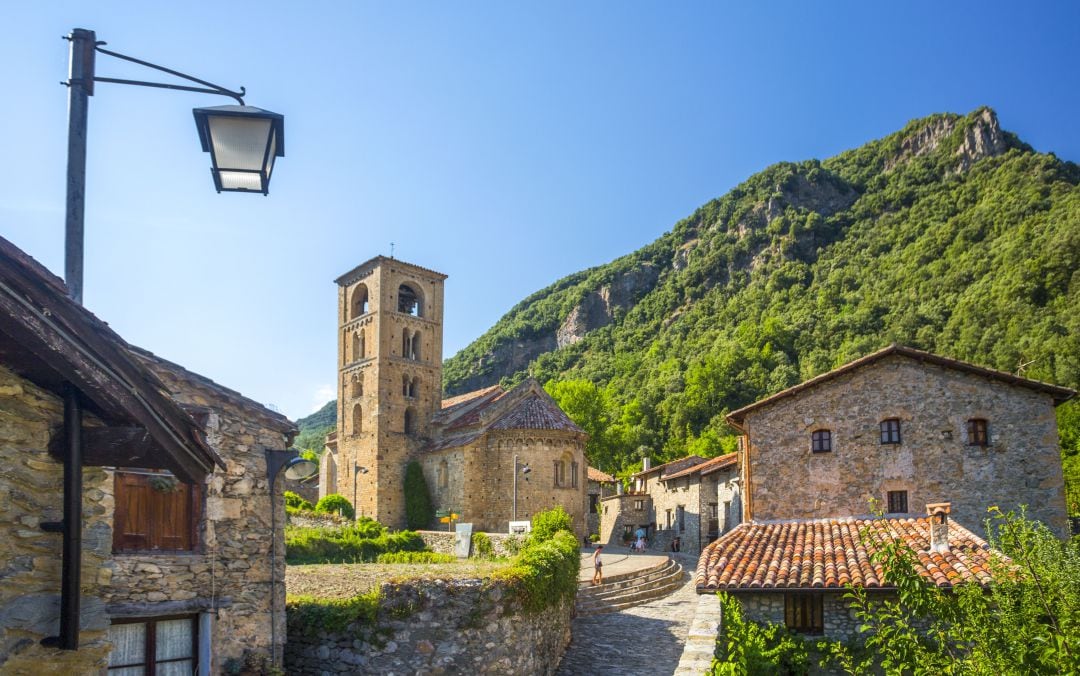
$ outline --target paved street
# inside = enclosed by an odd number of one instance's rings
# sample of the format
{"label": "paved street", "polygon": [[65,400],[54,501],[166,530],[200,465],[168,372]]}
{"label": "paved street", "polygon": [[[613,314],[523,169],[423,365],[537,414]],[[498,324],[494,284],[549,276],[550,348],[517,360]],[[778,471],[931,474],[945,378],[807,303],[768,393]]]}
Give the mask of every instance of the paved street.
{"label": "paved street", "polygon": [[[691,576],[687,573],[685,585],[672,595],[615,613],[576,618],[572,624],[573,639],[556,673],[560,676],[590,675],[652,676],[673,674],[679,662],[688,631],[698,605],[698,599]],[[682,557],[684,569],[690,564],[690,557]]]}

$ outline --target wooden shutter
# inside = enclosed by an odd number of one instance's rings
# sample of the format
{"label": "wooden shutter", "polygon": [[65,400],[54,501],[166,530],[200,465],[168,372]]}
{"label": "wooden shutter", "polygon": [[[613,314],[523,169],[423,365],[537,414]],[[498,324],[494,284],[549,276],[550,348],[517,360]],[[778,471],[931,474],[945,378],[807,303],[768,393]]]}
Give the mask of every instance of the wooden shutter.
{"label": "wooden shutter", "polygon": [[144,475],[121,473],[117,472],[114,483],[115,491],[114,551],[137,551],[150,549],[151,489],[148,483],[148,478]]}
{"label": "wooden shutter", "polygon": [[114,551],[189,551],[195,548],[197,541],[197,527],[201,517],[201,486],[181,483],[172,491],[157,491],[151,484],[151,474],[116,472],[115,479]]}

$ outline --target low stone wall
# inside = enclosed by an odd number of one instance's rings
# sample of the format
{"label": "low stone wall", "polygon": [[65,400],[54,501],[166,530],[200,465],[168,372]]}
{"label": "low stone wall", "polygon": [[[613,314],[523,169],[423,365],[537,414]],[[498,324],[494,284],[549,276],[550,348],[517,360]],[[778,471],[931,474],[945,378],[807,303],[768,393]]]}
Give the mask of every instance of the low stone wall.
{"label": "low stone wall", "polygon": [[[524,537],[505,533],[485,533],[492,542],[495,557],[510,557],[517,553],[517,549],[524,543]],[[437,553],[454,554],[455,533],[444,531],[418,531],[428,548]]]}
{"label": "low stone wall", "polygon": [[291,513],[287,513],[286,519],[288,525],[306,528],[338,528],[349,524],[352,522],[336,514],[319,513],[308,511],[295,511]]}
{"label": "low stone wall", "polygon": [[415,580],[403,583],[384,585],[374,625],[360,621],[338,630],[298,630],[294,607],[290,606],[290,631],[285,653],[285,671],[291,675],[354,674],[431,674],[454,673],[491,674],[553,674],[570,639],[572,601],[535,613],[527,613],[499,582],[472,580]]}

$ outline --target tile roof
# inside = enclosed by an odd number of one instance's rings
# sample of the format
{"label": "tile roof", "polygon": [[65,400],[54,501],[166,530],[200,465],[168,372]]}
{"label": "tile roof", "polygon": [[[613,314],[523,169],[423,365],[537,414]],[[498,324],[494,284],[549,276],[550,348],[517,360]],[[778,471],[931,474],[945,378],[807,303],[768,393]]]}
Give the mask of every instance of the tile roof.
{"label": "tile roof", "polygon": [[686,468],[667,473],[661,475],[661,480],[669,480],[699,473],[703,475],[738,465],[738,453],[731,453],[709,459],[704,462],[692,465]]}
{"label": "tile roof", "polygon": [[441,409],[445,410],[470,401],[502,389],[500,385],[496,384],[491,386],[458,395],[448,398],[442,400],[441,405]]}
{"label": "tile roof", "polygon": [[523,429],[560,430],[582,433],[585,431],[574,423],[550,397],[532,396],[515,405],[489,427],[494,430]]}
{"label": "tile roof", "polygon": [[589,465],[587,468],[587,480],[604,483],[612,483],[616,481],[615,477]]}
{"label": "tile roof", "polygon": [[695,455],[690,455],[685,457],[655,466],[632,475],[631,478],[635,478],[651,474],[660,471],[663,475],[669,473],[677,472],[690,466],[706,461],[706,458]]}
{"label": "tile roof", "polygon": [[[991,581],[990,567],[991,553],[987,543],[954,521],[948,522],[950,551],[942,553],[929,552],[930,530],[929,518],[893,517],[886,518],[850,517],[846,518],[743,523],[708,546],[700,555],[696,575],[696,586],[699,591],[722,589],[733,591],[799,589],[841,589],[847,584],[868,588],[888,588],[881,566],[870,561],[877,544],[887,539],[899,539],[916,554],[916,570],[927,582],[946,589],[962,582],[985,584]],[[866,542],[859,537],[862,529],[867,529]]]}
{"label": "tile roof", "polygon": [[729,413],[726,419],[738,425],[753,410],[790,396],[868,364],[878,361],[891,355],[899,355],[919,361],[995,379],[1014,385],[1048,393],[1052,396],[1056,405],[1060,404],[1076,395],[1075,390],[1022,377],[905,346],[893,344],[889,346],[753,403]]}

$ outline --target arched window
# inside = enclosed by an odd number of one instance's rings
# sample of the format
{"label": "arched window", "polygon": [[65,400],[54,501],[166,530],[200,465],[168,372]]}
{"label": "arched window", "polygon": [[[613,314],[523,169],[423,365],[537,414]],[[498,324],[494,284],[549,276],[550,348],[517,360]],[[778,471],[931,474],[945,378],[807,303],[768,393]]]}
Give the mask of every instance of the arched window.
{"label": "arched window", "polygon": [[410,342],[410,351],[408,354],[408,358],[414,360],[420,360],[421,348],[421,335],[420,331],[416,331],[412,335]]}
{"label": "arched window", "polygon": [[352,334],[351,361],[355,361],[359,360],[362,352],[361,343],[361,334],[358,332]]}
{"label": "arched window", "polygon": [[402,379],[402,393],[407,399],[410,395],[410,380],[408,374],[403,374]]}
{"label": "arched window", "polygon": [[365,284],[361,283],[353,289],[351,298],[349,318],[354,319],[369,312],[369,301],[368,290]]}
{"label": "arched window", "polygon": [[363,381],[361,376],[354,376],[354,377],[351,383],[351,398],[358,398],[363,396]]}
{"label": "arched window", "polygon": [[446,460],[442,460],[438,469],[438,487],[445,490],[448,486],[448,463]]}
{"label": "arched window", "polygon": [[398,289],[398,312],[418,317],[422,316],[422,296],[414,287],[407,284],[401,284]]}
{"label": "arched window", "polygon": [[418,398],[419,394],[419,377],[413,377],[410,383],[409,396],[412,398]]}
{"label": "arched window", "polygon": [[415,432],[415,419],[416,415],[414,409],[411,407],[407,407],[404,413],[404,428],[403,430],[406,435],[412,436]]}
{"label": "arched window", "polygon": [[362,433],[362,409],[361,404],[357,403],[352,407],[352,417],[351,421],[352,427],[352,434],[355,435]]}

